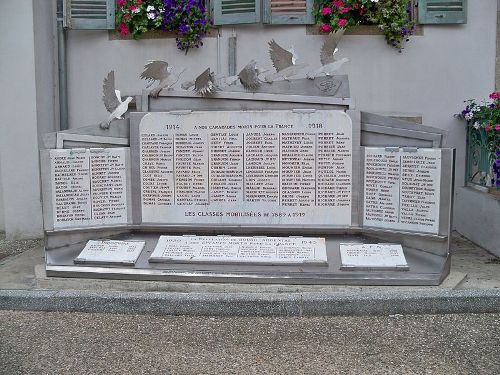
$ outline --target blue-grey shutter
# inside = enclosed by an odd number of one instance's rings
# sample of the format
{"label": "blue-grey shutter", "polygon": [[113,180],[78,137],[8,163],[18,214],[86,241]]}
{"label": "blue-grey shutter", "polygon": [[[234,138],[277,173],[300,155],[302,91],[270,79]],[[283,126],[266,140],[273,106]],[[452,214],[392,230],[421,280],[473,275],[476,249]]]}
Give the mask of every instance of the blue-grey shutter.
{"label": "blue-grey shutter", "polygon": [[261,0],[213,0],[211,4],[214,25],[240,24],[257,23],[261,21]]}
{"label": "blue-grey shutter", "polygon": [[264,23],[273,24],[314,24],[313,8],[314,0],[264,0]]}
{"label": "blue-grey shutter", "polygon": [[418,23],[423,24],[462,24],[467,22],[467,0],[450,1],[442,0],[418,0]]}
{"label": "blue-grey shutter", "polygon": [[65,0],[64,3],[65,27],[72,29],[115,29],[115,0]]}

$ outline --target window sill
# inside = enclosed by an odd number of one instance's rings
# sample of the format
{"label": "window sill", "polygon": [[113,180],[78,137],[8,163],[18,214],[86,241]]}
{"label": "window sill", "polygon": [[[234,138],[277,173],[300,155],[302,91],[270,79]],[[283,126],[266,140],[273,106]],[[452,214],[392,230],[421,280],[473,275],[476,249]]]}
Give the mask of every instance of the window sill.
{"label": "window sill", "polygon": [[[359,25],[346,32],[345,35],[382,35],[382,33],[376,25]],[[319,27],[316,25],[310,25],[306,27],[306,35],[325,35],[319,32]],[[414,36],[424,36],[424,29],[423,25],[416,25],[414,31]]]}
{"label": "window sill", "polygon": [[[175,32],[168,32],[157,30],[153,30],[145,33],[141,35],[141,37],[137,40],[148,39],[172,39],[176,37]],[[123,36],[116,30],[108,30],[108,36],[109,40],[135,40],[130,34]],[[218,28],[210,28],[204,38],[212,38],[217,37],[218,33]]]}

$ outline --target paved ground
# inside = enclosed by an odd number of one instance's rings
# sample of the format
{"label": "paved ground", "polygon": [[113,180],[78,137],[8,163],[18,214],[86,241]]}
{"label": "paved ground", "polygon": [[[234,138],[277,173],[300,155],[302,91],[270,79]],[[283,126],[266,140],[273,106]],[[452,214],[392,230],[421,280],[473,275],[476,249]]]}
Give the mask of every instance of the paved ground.
{"label": "paved ground", "polygon": [[500,374],[500,314],[460,315],[435,315],[371,317],[291,318],[203,318],[175,316],[166,317],[71,313],[41,313],[0,311],[0,373],[8,375],[17,374],[266,374],[447,374]]}

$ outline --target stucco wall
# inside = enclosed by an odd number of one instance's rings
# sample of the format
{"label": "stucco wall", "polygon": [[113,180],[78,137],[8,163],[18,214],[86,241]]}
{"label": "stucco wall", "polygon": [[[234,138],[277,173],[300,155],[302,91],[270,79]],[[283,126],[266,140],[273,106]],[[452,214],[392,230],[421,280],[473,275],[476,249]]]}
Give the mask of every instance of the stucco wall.
{"label": "stucco wall", "polygon": [[[452,117],[461,108],[463,100],[473,97],[485,97],[494,87],[497,0],[482,0],[480,6],[469,6],[468,23],[462,26],[424,26],[424,36],[415,36],[401,55],[387,46],[382,36],[345,36],[341,42],[339,56],[347,56],[352,60],[340,72],[349,74],[352,96],[356,99],[356,108],[381,113],[399,113],[422,115],[424,123],[442,128],[449,131],[448,146],[457,148],[457,184],[463,186],[465,130],[462,123]],[[164,59],[177,68],[187,67],[184,78],[191,79],[207,67],[217,69],[217,38],[206,38],[204,47],[191,51],[187,55],[177,50],[173,39],[127,40],[110,40],[106,31],[71,31],[68,38],[69,92],[70,127],[76,127],[98,122],[107,116],[101,101],[101,87],[103,78],[109,70],[114,69],[117,85],[123,92],[137,92],[146,86],[138,77],[145,61],[152,59]],[[306,35],[306,28],[302,26],[269,27],[251,25],[235,27],[234,31],[238,38],[237,60],[238,70],[254,57],[262,67],[271,67],[267,45],[269,39],[274,39],[284,46],[294,45],[300,60],[314,67],[319,65],[319,51],[323,38],[317,35]],[[233,32],[233,27],[225,27],[221,30],[221,49],[220,60],[223,73],[227,71],[227,39]]]}
{"label": "stucco wall", "polygon": [[[0,178],[2,203],[1,208],[4,220],[4,225],[8,238],[34,238],[42,236],[42,224],[40,194],[38,152],[38,100],[36,88],[35,60],[35,35],[34,20],[35,14],[32,0],[23,0],[19,1],[3,1],[0,16],[0,49],[1,53],[0,64],[0,102],[2,106],[0,146],[1,174]],[[41,33],[49,31],[42,29],[35,31]],[[44,1],[46,6],[50,1]]]}

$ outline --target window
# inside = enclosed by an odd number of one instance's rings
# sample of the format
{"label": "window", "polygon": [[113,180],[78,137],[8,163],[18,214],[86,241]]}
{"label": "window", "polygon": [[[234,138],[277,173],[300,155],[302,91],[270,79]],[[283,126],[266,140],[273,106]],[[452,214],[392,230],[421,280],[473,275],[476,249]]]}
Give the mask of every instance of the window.
{"label": "window", "polygon": [[314,18],[312,12],[314,0],[212,0],[211,7],[214,25],[244,24],[253,23],[278,24],[314,24]]}

